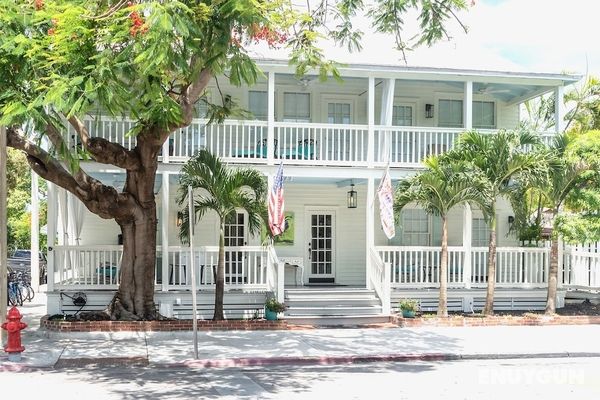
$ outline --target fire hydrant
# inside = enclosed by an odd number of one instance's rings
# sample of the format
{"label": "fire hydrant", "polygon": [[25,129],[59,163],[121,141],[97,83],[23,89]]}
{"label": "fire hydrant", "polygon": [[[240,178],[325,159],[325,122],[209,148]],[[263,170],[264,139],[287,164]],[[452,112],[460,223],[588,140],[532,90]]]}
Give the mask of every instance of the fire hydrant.
{"label": "fire hydrant", "polygon": [[16,307],[12,307],[7,314],[7,321],[0,326],[8,332],[8,337],[7,344],[3,349],[9,354],[8,357],[9,361],[16,362],[21,361],[21,353],[26,349],[21,343],[21,335],[20,331],[27,327],[26,323],[21,322],[22,316]]}

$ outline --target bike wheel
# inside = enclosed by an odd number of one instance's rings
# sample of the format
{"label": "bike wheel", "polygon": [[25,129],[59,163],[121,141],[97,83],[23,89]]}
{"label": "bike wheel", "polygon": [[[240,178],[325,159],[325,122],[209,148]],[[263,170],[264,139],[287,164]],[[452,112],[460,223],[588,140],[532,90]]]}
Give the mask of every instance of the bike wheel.
{"label": "bike wheel", "polygon": [[27,301],[31,302],[33,299],[35,295],[35,292],[31,285],[27,284],[25,286],[27,293],[26,297]]}
{"label": "bike wheel", "polygon": [[13,306],[17,306],[18,304],[18,299],[17,292],[15,287],[9,287],[8,294],[8,301],[9,305]]}

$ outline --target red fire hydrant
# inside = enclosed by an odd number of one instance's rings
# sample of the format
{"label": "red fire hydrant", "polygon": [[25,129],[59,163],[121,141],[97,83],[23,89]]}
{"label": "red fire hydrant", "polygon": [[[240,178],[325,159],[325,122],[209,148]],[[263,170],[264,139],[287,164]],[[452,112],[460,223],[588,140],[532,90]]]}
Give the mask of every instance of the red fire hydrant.
{"label": "red fire hydrant", "polygon": [[12,307],[7,314],[7,321],[0,326],[8,332],[8,336],[7,345],[3,348],[9,355],[8,359],[11,361],[18,362],[21,358],[21,353],[26,349],[21,343],[21,335],[20,331],[27,327],[26,323],[21,322],[22,316],[16,307]]}

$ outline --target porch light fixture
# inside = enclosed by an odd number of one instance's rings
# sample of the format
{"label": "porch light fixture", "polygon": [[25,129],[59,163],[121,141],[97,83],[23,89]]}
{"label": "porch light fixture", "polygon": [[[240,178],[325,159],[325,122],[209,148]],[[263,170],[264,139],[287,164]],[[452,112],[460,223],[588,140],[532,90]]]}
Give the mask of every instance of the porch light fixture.
{"label": "porch light fixture", "polygon": [[182,225],[183,221],[183,213],[180,211],[177,212],[176,226],[179,227]]}
{"label": "porch light fixture", "polygon": [[434,105],[432,104],[426,104],[425,107],[425,117],[428,118],[433,118],[434,116]]}
{"label": "porch light fixture", "polygon": [[351,186],[351,190],[347,192],[347,208],[357,208],[357,193],[354,189],[354,185],[353,183],[349,186]]}

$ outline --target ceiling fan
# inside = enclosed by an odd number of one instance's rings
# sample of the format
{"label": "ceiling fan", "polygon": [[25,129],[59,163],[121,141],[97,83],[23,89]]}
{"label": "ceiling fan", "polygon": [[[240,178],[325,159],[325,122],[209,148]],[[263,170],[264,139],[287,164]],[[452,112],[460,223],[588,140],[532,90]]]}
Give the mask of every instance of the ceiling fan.
{"label": "ceiling fan", "polygon": [[482,86],[475,92],[478,94],[482,95],[508,93],[512,92],[511,91],[510,89],[494,88],[494,86],[492,85],[486,84],[482,84]]}
{"label": "ceiling fan", "polygon": [[304,76],[300,78],[296,78],[296,84],[300,86],[302,90],[306,90],[311,84],[314,79],[307,76]]}

